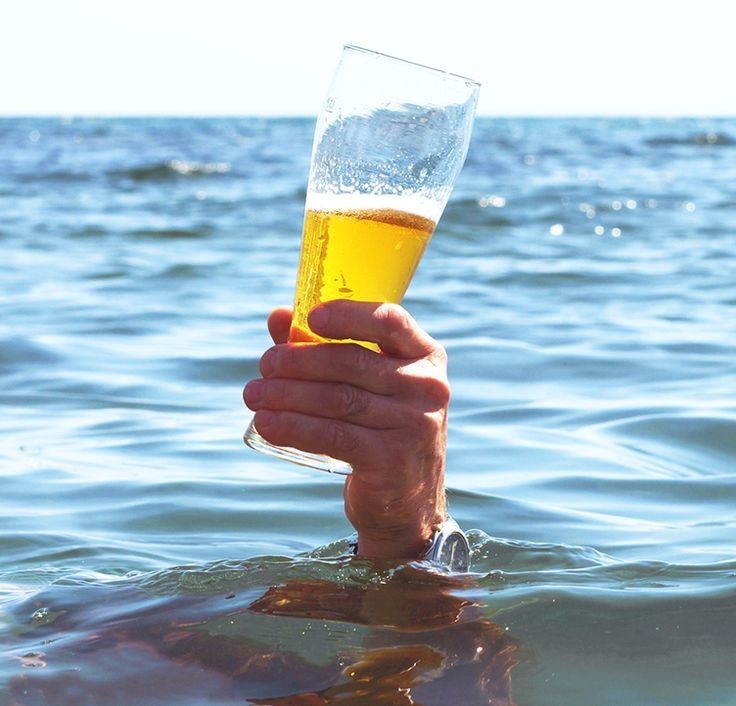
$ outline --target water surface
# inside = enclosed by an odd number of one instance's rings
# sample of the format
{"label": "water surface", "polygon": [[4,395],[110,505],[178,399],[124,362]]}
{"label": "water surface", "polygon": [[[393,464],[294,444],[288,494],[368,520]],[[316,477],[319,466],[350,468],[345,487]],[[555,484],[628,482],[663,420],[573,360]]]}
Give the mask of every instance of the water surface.
{"label": "water surface", "polygon": [[443,704],[728,706],[736,703],[736,285],[736,120],[479,120],[461,179],[404,304],[448,350],[453,391],[448,476],[452,515],[472,533],[472,574],[449,578],[418,567],[373,566],[341,558],[350,529],[342,513],[340,479],[267,459],[244,448],[240,439],[249,418],[240,395],[268,341],[264,321],[269,308],[292,300],[313,121],[279,119],[7,119],[0,122],[0,404],[0,691],[10,704]]}

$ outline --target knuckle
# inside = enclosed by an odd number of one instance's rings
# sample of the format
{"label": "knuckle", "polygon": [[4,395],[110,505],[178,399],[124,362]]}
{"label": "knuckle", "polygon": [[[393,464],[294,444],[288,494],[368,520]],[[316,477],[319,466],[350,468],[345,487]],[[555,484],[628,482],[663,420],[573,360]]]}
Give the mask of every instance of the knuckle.
{"label": "knuckle", "polygon": [[405,453],[413,454],[416,446],[423,447],[429,442],[435,440],[443,434],[445,415],[444,410],[435,410],[428,406],[423,408],[415,407],[407,408],[403,414],[403,422],[400,428],[394,430],[398,435],[392,444],[393,454],[399,456]]}
{"label": "knuckle", "polygon": [[445,370],[438,370],[429,360],[423,359],[398,371],[403,379],[403,386],[421,405],[433,410],[446,408],[450,404],[451,389]]}
{"label": "knuckle", "polygon": [[448,406],[451,398],[451,390],[449,382],[445,377],[433,377],[428,380],[427,389],[427,393],[433,404],[436,408],[444,408]]}
{"label": "knuckle", "polygon": [[416,421],[418,430],[422,436],[433,438],[442,433],[444,426],[444,415],[439,413],[430,411],[420,415]]}
{"label": "knuckle", "polygon": [[412,327],[412,319],[406,310],[402,307],[396,304],[390,303],[383,303],[376,311],[376,315],[390,336],[397,336],[405,334],[408,329]]}
{"label": "knuckle", "polygon": [[363,391],[351,385],[345,384],[339,384],[335,389],[335,412],[337,416],[345,418],[355,417],[365,412],[369,406],[369,400],[367,394]]}
{"label": "knuckle", "polygon": [[446,349],[439,343],[433,339],[434,348],[429,357],[432,362],[439,368],[446,369],[448,362],[448,357]]}
{"label": "knuckle", "polygon": [[323,433],[326,442],[333,453],[349,455],[358,450],[360,444],[355,434],[351,433],[345,425],[337,421],[327,421],[324,426]]}
{"label": "knuckle", "polygon": [[348,365],[349,370],[355,372],[359,378],[371,377],[374,373],[376,360],[376,355],[371,351],[361,346],[355,345],[351,348],[353,354],[350,358]]}

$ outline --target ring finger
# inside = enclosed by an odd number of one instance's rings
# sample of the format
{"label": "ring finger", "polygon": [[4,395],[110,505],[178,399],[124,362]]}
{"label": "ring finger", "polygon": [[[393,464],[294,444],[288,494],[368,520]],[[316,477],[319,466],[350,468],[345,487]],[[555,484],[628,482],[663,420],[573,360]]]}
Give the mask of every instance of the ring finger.
{"label": "ring finger", "polygon": [[245,388],[243,394],[246,405],[254,411],[265,409],[277,411],[290,411],[308,415],[347,421],[358,425],[381,430],[396,428],[405,423],[409,412],[403,405],[397,405],[395,398],[375,394],[360,388],[345,383],[271,379],[252,380]]}

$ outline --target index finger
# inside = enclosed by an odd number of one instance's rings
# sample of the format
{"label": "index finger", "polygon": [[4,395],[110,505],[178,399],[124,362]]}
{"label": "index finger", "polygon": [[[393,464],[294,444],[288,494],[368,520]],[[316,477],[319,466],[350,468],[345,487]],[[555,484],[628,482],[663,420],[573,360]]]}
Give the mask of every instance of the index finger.
{"label": "index finger", "polygon": [[384,354],[396,357],[411,359],[423,357],[438,353],[442,350],[438,343],[419,327],[411,315],[399,305],[387,303],[363,302],[340,299],[322,303],[311,310],[308,320],[310,328],[317,334],[332,339],[349,339],[376,343]]}

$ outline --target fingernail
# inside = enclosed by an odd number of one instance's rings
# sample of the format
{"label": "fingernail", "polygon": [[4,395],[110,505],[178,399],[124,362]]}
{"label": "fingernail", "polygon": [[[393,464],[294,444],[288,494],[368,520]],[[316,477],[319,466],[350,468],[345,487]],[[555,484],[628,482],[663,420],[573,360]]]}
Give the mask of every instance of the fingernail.
{"label": "fingernail", "polygon": [[260,361],[260,370],[263,376],[267,377],[273,374],[275,367],[275,361],[276,351],[272,348],[265,352]]}
{"label": "fingernail", "polygon": [[247,384],[245,390],[245,400],[247,404],[252,405],[259,404],[263,398],[263,383],[257,379]]}
{"label": "fingernail", "polygon": [[330,316],[329,311],[323,307],[312,309],[308,317],[309,324],[312,329],[317,331],[322,330],[328,325]]}

